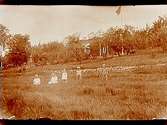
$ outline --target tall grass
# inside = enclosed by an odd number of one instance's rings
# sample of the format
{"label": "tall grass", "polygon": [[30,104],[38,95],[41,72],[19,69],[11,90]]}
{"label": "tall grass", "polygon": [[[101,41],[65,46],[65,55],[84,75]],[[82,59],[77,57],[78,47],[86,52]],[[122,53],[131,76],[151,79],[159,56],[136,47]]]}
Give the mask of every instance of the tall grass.
{"label": "tall grass", "polygon": [[[161,87],[154,85],[155,88],[150,87],[150,83],[149,85],[142,83],[122,83],[118,80],[117,83],[110,83],[108,80],[107,83],[102,86],[98,83],[91,84],[90,80],[82,83],[76,84],[67,83],[69,88],[64,88],[67,84],[62,84],[58,86],[51,88],[35,88],[31,85],[28,90],[25,85],[16,84],[12,92],[7,86],[3,88],[3,100],[4,108],[9,111],[13,115],[15,115],[17,119],[36,119],[42,117],[46,117],[52,119],[151,119],[158,116],[158,115],[167,105],[167,100],[165,100],[161,97],[159,92],[155,90]],[[56,101],[56,97],[58,97],[61,99]],[[53,93],[55,90],[55,94]],[[52,95],[52,97],[48,97]]]}
{"label": "tall grass", "polygon": [[[163,111],[167,108],[167,88],[166,84],[167,72],[167,68],[164,66],[151,66],[139,67],[132,72],[110,72],[110,77],[106,82],[97,77],[97,73],[88,72],[83,75],[83,79],[80,81],[75,80],[75,74],[71,72],[69,80],[66,84],[61,82],[57,84],[52,86],[48,86],[47,82],[50,71],[46,72],[42,72],[47,68],[54,69],[52,65],[51,67],[39,67],[36,69],[20,74],[8,72],[4,72],[6,77],[3,77],[3,108],[9,112],[10,114],[15,115],[17,119],[36,119],[42,117],[46,117],[52,119],[109,119],[137,119],[141,120],[146,119],[151,119],[157,117],[163,116],[166,112]],[[151,60],[154,64],[154,59],[143,60],[139,63],[140,57],[133,57],[138,60],[130,64],[131,60],[126,57],[119,57],[121,58],[110,60],[106,60],[108,64],[118,65],[122,64],[124,65],[141,64],[150,64]],[[35,73],[39,73],[43,83],[39,86],[33,86],[31,82],[32,78]],[[83,63],[83,66],[94,67],[100,66],[104,61],[96,63],[95,62],[88,65]],[[142,60],[149,57],[142,56]],[[123,62],[124,58],[126,60]]]}

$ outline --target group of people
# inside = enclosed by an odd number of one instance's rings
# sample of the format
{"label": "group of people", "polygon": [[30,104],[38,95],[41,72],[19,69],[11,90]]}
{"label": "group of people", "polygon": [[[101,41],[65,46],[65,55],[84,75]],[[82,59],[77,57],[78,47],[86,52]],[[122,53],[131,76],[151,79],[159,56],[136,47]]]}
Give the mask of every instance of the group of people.
{"label": "group of people", "polygon": [[[51,76],[50,81],[49,79],[48,84],[54,84],[58,83],[59,78],[58,80],[58,78],[57,71],[56,71],[52,73]],[[65,68],[62,72],[61,76],[61,80],[64,82],[67,82],[68,78],[68,75],[66,70]],[[41,80],[38,74],[37,73],[33,79],[33,84],[36,85],[40,85],[41,84]],[[82,72],[79,66],[78,65],[76,72],[76,78],[77,80],[81,80],[82,78]]]}
{"label": "group of people", "polygon": [[[108,78],[108,71],[104,63],[102,66],[103,67],[98,68],[98,73],[100,78],[101,77],[102,80],[107,80]],[[57,73],[57,71],[56,71],[52,73],[51,76],[50,81],[49,79],[48,84],[54,84],[58,83],[59,79]],[[61,80],[66,83],[68,79],[68,74],[66,69],[64,69],[61,74]],[[82,78],[82,71],[80,67],[78,66],[76,70],[76,80],[81,80]],[[41,84],[41,80],[38,74],[37,73],[33,79],[33,84],[35,85],[39,85]]]}

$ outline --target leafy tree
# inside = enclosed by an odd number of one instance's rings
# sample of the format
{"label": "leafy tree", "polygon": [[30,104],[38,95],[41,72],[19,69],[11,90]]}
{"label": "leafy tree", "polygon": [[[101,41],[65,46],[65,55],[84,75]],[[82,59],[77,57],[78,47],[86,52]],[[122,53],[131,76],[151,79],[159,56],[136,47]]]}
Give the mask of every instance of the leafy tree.
{"label": "leafy tree", "polygon": [[79,36],[75,35],[71,35],[67,37],[68,41],[67,42],[67,49],[69,54],[69,58],[72,59],[77,60],[75,61],[80,61],[81,62],[84,58],[84,54],[85,56],[84,51],[84,50],[81,42],[80,41]]}
{"label": "leafy tree", "polygon": [[31,48],[29,40],[29,36],[27,35],[25,35],[17,34],[13,36],[9,42],[9,46],[10,50],[9,54],[6,56],[8,56],[7,60],[8,58],[8,63],[10,63],[14,65],[15,66],[20,66],[25,63],[27,63],[28,59],[30,55],[30,50]]}

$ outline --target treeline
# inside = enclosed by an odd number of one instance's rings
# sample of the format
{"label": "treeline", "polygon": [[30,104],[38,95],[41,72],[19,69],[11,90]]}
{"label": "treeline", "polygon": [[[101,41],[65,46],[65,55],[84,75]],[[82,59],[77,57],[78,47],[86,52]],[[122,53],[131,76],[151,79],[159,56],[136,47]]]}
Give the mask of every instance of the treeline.
{"label": "treeline", "polygon": [[[167,52],[167,17],[160,17],[150,26],[146,25],[145,28],[139,30],[134,27],[125,25],[123,28],[118,27],[114,27],[110,28],[105,32],[101,33],[99,32],[90,34],[88,39],[85,40],[81,39],[79,35],[75,34],[68,36],[62,42],[55,41],[51,42],[49,40],[47,44],[41,44],[31,47],[30,45],[29,36],[25,35],[17,34],[13,36],[7,34],[8,30],[2,24],[0,27],[0,40],[6,43],[10,49],[10,53],[6,55],[4,59],[7,64],[13,64],[14,66],[21,65],[25,63],[29,60],[30,54],[35,65],[36,64],[44,65],[48,63],[53,64],[63,63],[75,61],[81,62],[86,59],[90,59],[95,58],[101,56],[105,58],[115,55],[127,54],[132,54],[136,52],[136,50],[147,49],[161,48],[162,52]],[[15,61],[18,59],[20,61]]]}
{"label": "treeline", "polygon": [[32,47],[32,56],[34,63],[38,65],[50,63],[48,64],[54,64],[70,62],[75,61],[81,61],[86,58],[86,54],[84,52],[84,48],[81,41],[80,42],[79,36],[74,34],[75,35],[71,35],[65,38],[64,42],[50,42],[46,44],[39,45]]}
{"label": "treeline", "polygon": [[[146,25],[146,27],[142,29],[138,30],[134,27],[125,25],[123,28],[115,27],[113,27],[102,33],[99,32],[95,33],[91,33],[90,37],[86,40],[82,40],[79,36],[79,35],[74,34],[69,36],[65,38],[64,42],[53,42],[46,44],[41,45],[33,48],[34,61],[37,63],[41,61],[46,64],[48,62],[52,64],[62,63],[74,61],[80,61],[87,59],[93,58],[97,58],[98,56],[102,56],[104,57],[116,55],[120,56],[122,53],[128,55],[128,54],[132,54],[136,52],[136,50],[147,49],[151,49],[149,50],[156,48],[161,48],[162,52],[166,52],[167,50],[167,17],[159,17],[157,21],[156,21],[150,26]],[[89,49],[84,46],[84,41],[90,43]],[[89,51],[84,51],[87,49]]]}

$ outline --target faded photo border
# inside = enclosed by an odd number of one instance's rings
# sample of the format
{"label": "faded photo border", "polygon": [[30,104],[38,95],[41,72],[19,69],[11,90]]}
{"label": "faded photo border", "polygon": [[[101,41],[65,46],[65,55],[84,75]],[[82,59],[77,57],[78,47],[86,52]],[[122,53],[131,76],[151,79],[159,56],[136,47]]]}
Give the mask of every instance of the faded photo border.
{"label": "faded photo border", "polygon": [[0,0],[0,4],[17,5],[108,5],[106,6],[111,5],[113,6],[118,5],[152,5],[167,4],[167,0]]}
{"label": "faded photo border", "polygon": [[167,122],[163,120],[155,121],[130,121],[132,120],[126,121],[125,120],[119,121],[110,121],[106,120],[102,121],[98,120],[97,122],[97,120],[91,121],[79,121],[75,120],[77,121],[70,120],[72,121],[67,121],[57,120],[59,121],[53,120],[26,120],[2,120],[4,121],[0,121],[0,125],[27,125],[33,124],[42,125],[53,125],[57,124],[62,125],[79,125],[77,124],[86,125],[98,124],[101,125],[167,125]]}
{"label": "faded photo border", "polygon": [[[167,0],[0,0],[0,4],[3,5],[90,5],[97,6],[95,5],[102,6],[104,5],[109,6],[128,5],[161,5],[159,4],[167,5]],[[167,122],[164,120],[145,121],[130,121],[132,120],[124,121],[126,120],[120,121],[101,121],[103,122],[95,121],[91,121],[93,122],[88,121],[54,121],[56,120],[51,121],[46,119],[43,121],[37,119],[36,121],[27,121],[29,120],[20,121],[4,120],[0,121],[0,125],[11,125],[15,124],[20,125],[37,124],[59,124],[71,124],[80,123],[82,122],[82,124],[94,124],[92,123],[99,124],[108,124],[106,125],[113,124],[135,124],[143,124],[152,125],[156,124],[161,125],[167,125]],[[3,109],[1,99],[2,101],[2,96],[3,78],[0,77],[0,110]],[[0,72],[2,72],[2,65],[0,68]]]}
{"label": "faded photo border", "polygon": [[[3,77],[0,77],[0,114],[3,115],[1,113],[3,108],[2,103],[2,98],[3,100],[2,96],[2,92],[3,82]],[[1,61],[0,63],[0,72],[2,72],[2,65],[3,65]],[[2,52],[0,49],[0,54],[1,56]],[[0,123],[0,125],[1,125],[1,124]]]}

